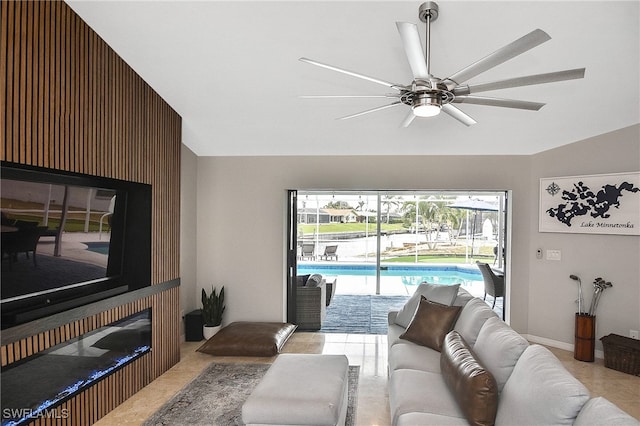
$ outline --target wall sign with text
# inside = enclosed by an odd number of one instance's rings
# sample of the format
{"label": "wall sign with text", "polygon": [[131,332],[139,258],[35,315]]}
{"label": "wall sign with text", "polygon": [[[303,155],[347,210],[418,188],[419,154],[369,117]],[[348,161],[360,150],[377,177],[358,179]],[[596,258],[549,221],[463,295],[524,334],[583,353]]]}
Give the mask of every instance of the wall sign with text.
{"label": "wall sign with text", "polygon": [[555,232],[601,234],[632,235],[640,235],[640,172],[624,173],[548,178],[540,178],[540,185],[539,232]]}

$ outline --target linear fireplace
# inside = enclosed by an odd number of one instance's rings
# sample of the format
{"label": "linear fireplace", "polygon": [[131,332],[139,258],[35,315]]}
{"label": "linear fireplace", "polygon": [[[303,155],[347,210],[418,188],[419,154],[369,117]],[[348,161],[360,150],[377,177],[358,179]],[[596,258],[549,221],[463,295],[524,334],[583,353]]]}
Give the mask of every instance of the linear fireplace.
{"label": "linear fireplace", "polygon": [[65,410],[55,408],[74,395],[83,391],[127,364],[151,351],[151,308],[135,314],[48,349],[2,369],[1,378],[3,391],[1,395],[2,416],[2,426],[25,424],[38,418],[60,419],[69,415]]}

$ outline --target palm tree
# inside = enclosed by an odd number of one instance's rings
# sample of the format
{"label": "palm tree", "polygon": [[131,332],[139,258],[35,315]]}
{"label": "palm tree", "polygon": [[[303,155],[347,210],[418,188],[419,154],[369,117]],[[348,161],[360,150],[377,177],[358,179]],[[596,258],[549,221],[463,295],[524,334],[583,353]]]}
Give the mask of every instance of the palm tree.
{"label": "palm tree", "polygon": [[383,199],[382,198],[381,203],[386,209],[386,223],[388,224],[390,221],[390,210],[391,206],[395,206],[396,207],[400,205],[400,201],[396,199],[400,197],[395,196],[385,195]]}
{"label": "palm tree", "polygon": [[450,227],[456,227],[460,220],[460,215],[459,211],[448,206],[451,200],[450,197],[441,196],[435,197],[432,196],[415,201],[407,201],[402,205],[401,210],[404,214],[405,223],[410,224],[416,223],[416,214],[425,228],[425,233],[430,248],[434,248],[435,244],[433,240],[437,238],[438,233],[446,225]]}
{"label": "palm tree", "polygon": [[322,208],[341,209],[352,209],[348,202],[344,201],[332,201],[328,203]]}
{"label": "palm tree", "polygon": [[416,221],[416,201],[404,201],[400,207],[400,211],[403,215],[403,221],[405,227],[411,227]]}

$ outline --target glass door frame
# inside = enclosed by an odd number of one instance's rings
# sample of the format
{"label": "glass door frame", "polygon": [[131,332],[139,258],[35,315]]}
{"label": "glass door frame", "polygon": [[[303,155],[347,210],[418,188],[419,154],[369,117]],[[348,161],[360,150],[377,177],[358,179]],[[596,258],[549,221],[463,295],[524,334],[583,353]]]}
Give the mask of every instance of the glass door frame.
{"label": "glass door frame", "polygon": [[[287,228],[287,269],[288,273],[287,284],[288,289],[287,293],[289,300],[295,300],[295,276],[298,259],[297,253],[298,245],[297,225],[299,212],[297,203],[303,196],[314,195],[330,195],[337,198],[341,195],[376,196],[376,248],[375,252],[376,288],[376,294],[381,294],[382,240],[382,201],[384,196],[414,196],[416,201],[416,210],[418,209],[418,197],[431,196],[464,196],[475,197],[498,196],[498,222],[496,262],[496,267],[501,269],[505,273],[506,285],[504,303],[504,310],[506,318],[510,317],[507,309],[510,277],[509,258],[509,251],[512,232],[510,219],[511,205],[511,190],[353,190],[349,189],[321,190],[300,190],[289,190]],[[288,302],[288,316],[295,315],[295,308],[290,308],[292,303]],[[320,233],[316,232],[314,243],[317,251]],[[416,236],[417,236],[420,225],[416,211]],[[364,234],[368,236],[369,228],[368,223]],[[418,251],[416,242],[416,257]],[[320,209],[319,204],[315,208]],[[295,196],[290,195],[295,192]],[[296,204],[292,205],[295,200]]]}

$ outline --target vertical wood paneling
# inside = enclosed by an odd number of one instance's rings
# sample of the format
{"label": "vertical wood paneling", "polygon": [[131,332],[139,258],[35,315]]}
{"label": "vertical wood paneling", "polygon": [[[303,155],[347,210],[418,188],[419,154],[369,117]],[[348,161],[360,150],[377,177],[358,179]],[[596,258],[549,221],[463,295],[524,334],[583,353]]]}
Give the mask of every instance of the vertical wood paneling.
{"label": "vertical wood paneling", "polygon": [[[152,214],[152,283],[157,284],[179,277],[179,187],[181,119],[161,97],[156,93],[92,30],[63,2],[2,0],[0,7],[0,98],[4,106],[0,119],[0,160],[17,163],[145,183],[153,186]],[[1,347],[0,364],[5,366],[114,321],[150,307],[152,311],[152,351],[63,404],[60,408],[69,414],[67,418],[38,420],[32,424],[86,425],[93,423],[167,370],[179,360],[179,291],[176,287]]]}

